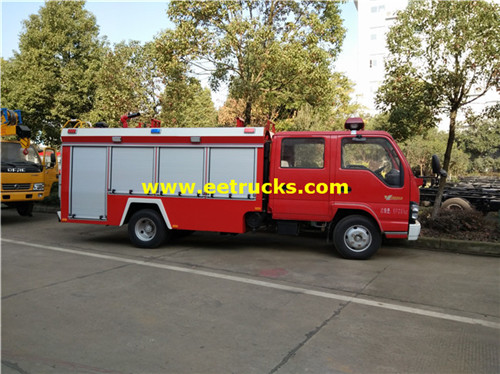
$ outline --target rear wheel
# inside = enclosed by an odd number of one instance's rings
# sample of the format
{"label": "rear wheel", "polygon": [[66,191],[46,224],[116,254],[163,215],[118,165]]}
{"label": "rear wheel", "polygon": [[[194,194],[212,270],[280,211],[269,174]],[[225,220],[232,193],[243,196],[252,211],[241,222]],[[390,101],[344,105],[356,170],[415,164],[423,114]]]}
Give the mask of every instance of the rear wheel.
{"label": "rear wheel", "polygon": [[442,209],[455,210],[459,210],[468,211],[473,210],[473,208],[471,204],[466,200],[462,198],[451,198],[445,201],[444,201],[441,207]]}
{"label": "rear wheel", "polygon": [[336,249],[341,256],[348,259],[367,259],[377,252],[381,244],[381,235],[379,230],[372,220],[364,216],[358,215],[352,215],[341,219],[335,227],[333,234],[333,240]]}
{"label": "rear wheel", "polygon": [[128,231],[131,242],[138,247],[143,248],[156,248],[167,240],[171,234],[166,226],[164,221],[160,214],[156,211],[151,209],[143,209],[133,214],[128,224]]}

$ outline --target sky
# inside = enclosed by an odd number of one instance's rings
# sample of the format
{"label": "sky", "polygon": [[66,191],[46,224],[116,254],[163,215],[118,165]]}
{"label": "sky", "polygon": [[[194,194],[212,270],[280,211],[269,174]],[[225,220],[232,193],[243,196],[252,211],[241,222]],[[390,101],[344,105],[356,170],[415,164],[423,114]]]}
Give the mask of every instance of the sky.
{"label": "sky", "polygon": [[[173,27],[166,14],[167,1],[105,1],[91,0],[86,3],[85,8],[95,15],[97,23],[100,28],[100,36],[106,36],[110,43],[115,44],[122,41],[137,40],[144,43],[151,40],[163,30]],[[19,36],[23,30],[23,20],[28,19],[30,14],[35,14],[44,3],[43,1],[31,2],[17,0],[13,1],[0,0],[1,4],[2,33],[1,44],[1,55],[5,60],[13,56],[13,50],[18,51]],[[352,0],[347,3],[341,5],[342,15],[344,26],[347,30],[342,52],[335,64],[335,70],[343,72],[354,82],[357,75],[357,64],[352,62],[357,60],[357,10]],[[211,94],[216,107],[223,106],[227,93],[227,89],[223,87],[220,92]],[[206,79],[201,84],[208,86]]]}

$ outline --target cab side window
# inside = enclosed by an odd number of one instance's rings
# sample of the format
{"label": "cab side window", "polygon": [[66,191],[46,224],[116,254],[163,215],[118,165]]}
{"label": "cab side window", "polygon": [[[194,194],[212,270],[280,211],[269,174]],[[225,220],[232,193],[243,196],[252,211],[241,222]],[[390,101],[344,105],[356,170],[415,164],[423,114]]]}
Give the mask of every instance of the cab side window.
{"label": "cab side window", "polygon": [[371,172],[387,185],[391,187],[402,187],[404,183],[404,175],[402,171],[401,162],[395,150],[389,141],[384,138],[363,138],[362,140],[354,138],[344,138],[342,141],[342,156],[341,165],[342,169],[348,169],[367,170]]}
{"label": "cab side window", "polygon": [[287,138],[282,140],[281,147],[281,168],[297,168],[320,169],[324,168],[325,142],[324,138]]}

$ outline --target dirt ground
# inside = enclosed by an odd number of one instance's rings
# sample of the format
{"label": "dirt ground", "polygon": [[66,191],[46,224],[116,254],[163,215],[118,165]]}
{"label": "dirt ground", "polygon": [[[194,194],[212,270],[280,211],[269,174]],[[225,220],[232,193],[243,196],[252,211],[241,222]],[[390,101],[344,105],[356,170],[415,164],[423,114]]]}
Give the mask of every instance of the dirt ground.
{"label": "dirt ground", "polygon": [[422,225],[422,235],[428,237],[445,238],[461,240],[481,241],[492,242],[500,242],[500,222],[497,212],[491,212],[486,215],[475,211],[467,211],[443,210],[435,220],[430,217],[431,209],[426,209],[420,213],[419,219]]}

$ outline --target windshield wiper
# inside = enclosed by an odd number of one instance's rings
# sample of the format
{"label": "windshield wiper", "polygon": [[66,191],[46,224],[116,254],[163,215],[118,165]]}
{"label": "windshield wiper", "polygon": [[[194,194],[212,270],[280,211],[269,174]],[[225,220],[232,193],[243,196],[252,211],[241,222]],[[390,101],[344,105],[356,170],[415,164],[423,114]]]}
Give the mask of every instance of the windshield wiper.
{"label": "windshield wiper", "polygon": [[3,161],[2,159],[1,163],[4,164],[5,164],[12,167],[16,167],[17,165],[11,162]]}
{"label": "windshield wiper", "polygon": [[39,164],[32,161],[21,160],[19,161],[15,161],[15,164],[18,165],[26,165],[33,166],[31,165],[39,166]]}

